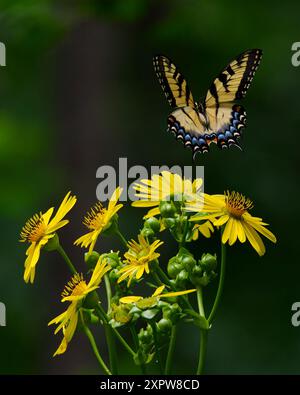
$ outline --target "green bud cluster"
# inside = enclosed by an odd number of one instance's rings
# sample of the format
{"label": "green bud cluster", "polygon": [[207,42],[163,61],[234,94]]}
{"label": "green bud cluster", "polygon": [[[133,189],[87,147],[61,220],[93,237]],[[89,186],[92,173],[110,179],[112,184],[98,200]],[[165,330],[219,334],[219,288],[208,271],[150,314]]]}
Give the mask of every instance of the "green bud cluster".
{"label": "green bud cluster", "polygon": [[146,219],[144,223],[144,225],[141,231],[141,235],[145,237],[150,238],[155,237],[156,235],[160,230],[160,222],[157,218],[153,217],[149,217],[151,218]]}
{"label": "green bud cluster", "polygon": [[152,361],[154,354],[153,349],[154,351],[154,339],[152,327],[149,323],[145,329],[143,328],[139,331],[138,336],[139,347],[137,352],[134,358],[134,362],[138,365],[151,363],[150,362]]}
{"label": "green bud cluster", "polygon": [[217,263],[217,259],[216,254],[212,255],[208,253],[204,254],[203,254],[201,258],[197,263],[192,270],[190,274],[190,280],[196,287],[199,286],[205,286],[213,280],[216,276],[215,269],[216,271]]}
{"label": "green bud cluster", "polygon": [[173,257],[169,260],[167,268],[168,274],[176,288],[184,288],[186,282],[189,278],[191,272],[196,265],[196,261],[191,253],[186,249],[182,247],[179,251],[177,255]]}

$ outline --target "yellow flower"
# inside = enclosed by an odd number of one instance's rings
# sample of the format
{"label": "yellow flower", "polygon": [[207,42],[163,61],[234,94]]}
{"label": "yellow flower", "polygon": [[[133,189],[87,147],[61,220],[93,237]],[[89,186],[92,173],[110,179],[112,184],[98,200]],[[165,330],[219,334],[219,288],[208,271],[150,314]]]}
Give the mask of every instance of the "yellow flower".
{"label": "yellow flower", "polygon": [[151,296],[151,297],[144,298],[141,296],[128,296],[120,298],[120,302],[124,304],[129,304],[136,303],[137,307],[144,309],[144,308],[148,308],[152,307],[157,304],[160,298],[170,298],[191,293],[196,291],[196,289],[192,289],[183,291],[171,292],[163,293],[165,286],[166,285],[161,285],[163,286],[158,287],[155,291]]}
{"label": "yellow flower", "polygon": [[62,293],[62,298],[61,302],[71,302],[67,310],[50,321],[48,325],[54,324],[58,325],[54,333],[56,334],[61,330],[63,333],[63,338],[61,343],[53,356],[55,356],[64,353],[75,332],[78,321],[79,310],[85,297],[90,293],[99,287],[103,277],[110,269],[106,259],[102,257],[100,257],[96,265],[91,278],[88,284],[85,281],[82,274],[76,273],[68,283]]}
{"label": "yellow flower", "polygon": [[[224,225],[224,228],[222,236],[222,243],[232,245],[239,239],[242,244],[248,239],[252,246],[261,257],[265,252],[265,247],[261,238],[258,233],[260,233],[274,243],[276,242],[276,238],[273,233],[265,227],[267,224],[260,218],[252,216],[248,211],[254,207],[252,201],[236,191],[231,192],[227,191],[222,195],[210,195],[204,194],[201,203],[201,212],[190,219],[193,221],[204,220],[206,219],[211,221],[213,225],[219,227]],[[191,211],[197,211],[197,203],[188,206],[187,209]]]}
{"label": "yellow flower", "polygon": [[201,233],[204,237],[209,238],[214,231],[214,228],[210,221],[206,221],[203,223],[199,224],[195,224],[193,228],[193,240],[197,240],[199,236],[199,233]]}
{"label": "yellow flower", "polygon": [[135,184],[134,189],[138,192],[136,195],[140,200],[135,201],[131,204],[136,207],[152,207],[145,216],[144,218],[152,217],[160,214],[159,205],[161,201],[169,201],[171,197],[175,197],[175,200],[179,201],[190,202],[195,200],[195,195],[200,189],[202,185],[202,179],[198,178],[192,182],[190,179],[183,179],[180,175],[166,171],[162,171],[160,175],[153,175],[151,180],[145,179],[141,180],[140,183]]}
{"label": "yellow flower", "polygon": [[53,218],[50,220],[54,210],[53,207],[44,213],[35,214],[32,218],[27,221],[20,234],[20,242],[29,242],[30,245],[26,252],[27,257],[25,261],[24,281],[33,283],[35,277],[36,265],[39,259],[41,248],[53,237],[58,229],[68,224],[69,220],[62,220],[65,216],[72,208],[76,202],[76,197],[70,195],[69,191],[62,202]]}
{"label": "yellow flower", "polygon": [[104,208],[101,202],[96,203],[85,216],[83,223],[90,231],[79,238],[73,243],[76,245],[80,245],[81,247],[88,248],[89,246],[89,254],[93,251],[94,247],[101,232],[109,227],[111,223],[111,221],[115,214],[119,211],[123,204],[117,204],[118,201],[123,190],[122,188],[118,187],[114,192],[110,200],[107,208]]}
{"label": "yellow flower", "polygon": [[119,279],[118,278],[118,283],[128,278],[128,285],[129,287],[133,278],[140,279],[144,273],[144,272],[149,273],[149,263],[157,258],[161,255],[155,251],[163,242],[159,240],[155,241],[151,244],[146,240],[144,236],[138,234],[138,242],[132,240],[128,242],[129,250],[124,254],[125,260],[126,265],[118,271],[121,275]]}

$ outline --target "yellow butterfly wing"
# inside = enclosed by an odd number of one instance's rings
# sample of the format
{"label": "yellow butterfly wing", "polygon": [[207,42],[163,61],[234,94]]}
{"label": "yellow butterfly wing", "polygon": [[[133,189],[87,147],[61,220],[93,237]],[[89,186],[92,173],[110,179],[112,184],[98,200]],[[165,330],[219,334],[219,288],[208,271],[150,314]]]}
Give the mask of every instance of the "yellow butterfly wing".
{"label": "yellow butterfly wing", "polygon": [[260,62],[263,52],[259,49],[252,49],[244,52],[232,61],[218,76],[212,84],[207,94],[205,102],[205,112],[210,130],[209,134],[217,135],[215,141],[220,148],[227,148],[233,144],[239,147],[238,140],[241,135],[242,130],[246,125],[246,113],[243,107],[234,103],[235,100],[239,100],[244,98]]}
{"label": "yellow butterfly wing", "polygon": [[259,49],[252,49],[244,52],[232,61],[217,77],[212,84],[207,94],[205,102],[205,106],[218,108],[222,102],[223,103],[232,102],[244,98],[256,71],[260,62],[262,55],[262,51]]}
{"label": "yellow butterfly wing", "polygon": [[195,107],[195,103],[193,97],[186,80],[182,74],[170,59],[162,55],[158,55],[153,58],[154,69],[164,93],[168,101],[172,108],[188,106]]}

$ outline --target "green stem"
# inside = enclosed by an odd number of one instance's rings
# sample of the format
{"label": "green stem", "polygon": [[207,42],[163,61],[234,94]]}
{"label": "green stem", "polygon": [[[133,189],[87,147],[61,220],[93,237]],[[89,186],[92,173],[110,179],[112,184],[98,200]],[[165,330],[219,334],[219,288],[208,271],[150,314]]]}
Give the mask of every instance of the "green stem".
{"label": "green stem", "polygon": [[188,218],[186,218],[186,220],[183,233],[181,239],[180,243],[179,244],[179,248],[184,247],[186,242],[186,236],[188,228]]}
{"label": "green stem", "polygon": [[59,245],[56,250],[58,251],[58,252],[65,261],[67,264],[72,274],[76,274],[77,272],[77,271],[71,261],[66,253],[60,244]]}
{"label": "green stem", "polygon": [[162,281],[161,280],[157,274],[156,272],[153,272],[151,273],[154,280],[157,284],[159,286],[163,285]]}
{"label": "green stem", "polygon": [[81,318],[83,329],[90,342],[92,348],[97,360],[105,373],[108,375],[112,375],[111,371],[109,370],[101,356],[98,349],[93,335],[89,328],[86,326],[82,317],[81,315]]}
{"label": "green stem", "polygon": [[174,354],[175,348],[176,339],[177,329],[176,325],[173,325],[172,328],[171,333],[170,340],[167,357],[165,369],[165,375],[169,375],[171,372],[172,363]]}
{"label": "green stem", "polygon": [[117,359],[117,357],[115,345],[115,340],[112,335],[112,329],[109,324],[104,324],[105,333],[108,347],[109,356],[110,366],[112,374],[118,374]]}
{"label": "green stem", "polygon": [[197,375],[202,375],[204,371],[205,360],[206,356],[207,342],[207,334],[208,334],[207,330],[202,330],[201,328],[200,333],[200,343],[199,358],[197,370]]}
{"label": "green stem", "polygon": [[122,243],[125,248],[128,248],[128,244],[125,238],[122,234],[118,228],[115,232],[115,233],[118,237]]}
{"label": "green stem", "polygon": [[221,261],[220,276],[218,288],[216,297],[210,314],[208,318],[209,325],[213,322],[213,321],[215,317],[216,311],[219,305],[221,297],[223,292],[225,276],[226,262],[226,245],[221,242]]}
{"label": "green stem", "polygon": [[120,342],[132,357],[135,357],[136,353],[133,350],[128,344],[125,340],[115,328],[112,328],[113,332],[116,336]]}
{"label": "green stem", "polygon": [[[196,375],[202,375],[204,370],[206,354],[207,344],[207,330],[205,329],[200,329],[200,342],[199,357],[197,371]],[[197,300],[198,304],[199,314],[205,318],[205,313],[203,304],[202,289],[200,286],[197,290]]]}
{"label": "green stem", "polygon": [[107,274],[106,273],[104,277],[105,283],[106,292],[107,300],[107,314],[109,314],[111,310],[111,299],[112,297],[111,286],[109,278]]}
{"label": "green stem", "polygon": [[156,265],[156,269],[155,269],[160,277],[164,283],[172,288],[172,290],[175,290],[175,288],[171,283],[169,279],[162,269],[161,269],[159,265]]}
{"label": "green stem", "polygon": [[202,315],[205,319],[205,313],[203,303],[202,289],[200,286],[197,290],[197,298],[199,313],[201,317]]}
{"label": "green stem", "polygon": [[159,348],[158,338],[157,335],[156,322],[150,321],[150,324],[152,328],[153,332],[153,336],[155,345],[155,349],[159,366],[160,372],[160,374],[163,374],[163,370],[161,358],[161,354]]}
{"label": "green stem", "polygon": [[[115,340],[112,335],[112,329],[110,325],[106,323],[104,325],[108,349],[109,354],[110,366],[112,373],[113,374],[118,374],[117,359]],[[111,294],[112,296],[110,281],[108,276],[107,274],[104,276],[106,292],[107,300],[107,314],[109,314],[111,309]]]}

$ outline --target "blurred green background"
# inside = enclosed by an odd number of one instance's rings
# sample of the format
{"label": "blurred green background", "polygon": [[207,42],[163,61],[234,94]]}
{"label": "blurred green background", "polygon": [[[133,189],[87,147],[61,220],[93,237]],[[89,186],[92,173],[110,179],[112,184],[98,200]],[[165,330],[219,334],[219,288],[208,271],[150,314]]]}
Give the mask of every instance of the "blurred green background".
{"label": "blurred green background", "polygon": [[[266,241],[267,253],[262,259],[247,245],[230,247],[224,297],[209,338],[206,373],[211,374],[300,373],[300,329],[291,326],[291,304],[300,299],[300,268],[297,256],[299,177],[298,173],[299,151],[297,139],[300,118],[299,111],[300,69],[291,65],[291,44],[299,39],[300,3],[295,1],[198,1],[112,0],[100,1],[0,0],[0,41],[6,44],[7,67],[0,67],[0,145],[1,191],[0,195],[1,225],[0,301],[7,305],[7,327],[0,327],[0,374],[98,373],[98,367],[85,338],[80,334],[74,338],[66,354],[57,358],[51,358],[59,340],[47,326],[47,322],[62,310],[59,295],[69,274],[64,264],[56,255],[44,254],[38,266],[36,281],[32,287],[22,281],[25,246],[18,242],[20,228],[33,213],[58,203],[70,188],[79,198],[79,203],[71,213],[72,225],[60,233],[64,246],[79,266],[84,267],[77,249],[71,243],[84,230],[80,222],[83,211],[96,200],[96,169],[103,164],[117,166],[119,157],[128,157],[128,165],[191,165],[191,153],[166,132],[166,118],[170,110],[152,69],[152,55],[162,52],[173,59],[187,77],[196,97],[203,98],[211,81],[232,58],[248,48],[263,48],[263,60],[244,102],[248,115],[248,125],[242,140],[243,153],[233,148],[225,152],[213,147],[208,155],[197,157],[197,165],[205,165],[205,190],[210,193],[222,193],[224,189],[234,188],[253,198],[255,205],[253,213],[264,218],[278,238],[276,246]],[[194,373],[198,346],[198,333],[194,327],[181,326],[175,369],[178,373]],[[143,210],[129,207],[121,212],[120,225],[127,237],[134,237],[139,229]],[[216,238],[205,244],[199,243],[199,257],[204,250],[215,252]],[[102,239],[103,251],[116,247],[115,240]],[[103,333],[98,329],[97,338],[100,348],[104,349]],[[124,373],[131,372],[125,355],[121,365]],[[210,302],[215,291],[215,284],[205,292]],[[165,255],[174,256],[176,251],[169,250]]]}

